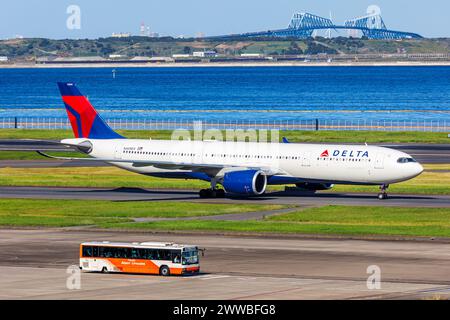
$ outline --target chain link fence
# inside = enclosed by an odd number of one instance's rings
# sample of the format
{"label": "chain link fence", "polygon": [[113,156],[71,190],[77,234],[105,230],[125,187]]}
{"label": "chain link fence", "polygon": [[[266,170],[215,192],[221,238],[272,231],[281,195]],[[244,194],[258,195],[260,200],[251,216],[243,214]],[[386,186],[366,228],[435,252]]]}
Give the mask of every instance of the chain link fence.
{"label": "chain link fence", "polygon": [[[230,120],[205,121],[179,120],[163,119],[165,120],[155,120],[136,118],[125,119],[117,118],[105,119],[113,129],[138,130],[159,130],[192,129],[197,128],[201,125],[202,129],[241,129],[245,130],[249,129],[306,130],[326,130],[381,131],[407,131],[430,132],[450,132],[450,120],[346,120],[338,119],[334,120],[328,119],[288,120],[271,120],[265,121],[257,120],[253,121],[245,120],[238,120],[234,121]],[[71,129],[70,124],[67,118],[35,117],[0,117],[0,129]]]}

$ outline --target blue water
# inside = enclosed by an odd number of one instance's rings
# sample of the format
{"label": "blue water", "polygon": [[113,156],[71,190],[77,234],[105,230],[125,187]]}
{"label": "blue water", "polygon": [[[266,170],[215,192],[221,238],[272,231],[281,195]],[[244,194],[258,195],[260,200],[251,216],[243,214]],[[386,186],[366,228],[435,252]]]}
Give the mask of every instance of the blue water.
{"label": "blue water", "polygon": [[0,117],[17,116],[66,117],[56,85],[57,81],[74,81],[105,118],[123,118],[223,120],[300,120],[317,118],[324,119],[356,119],[393,120],[399,119],[436,120],[450,119],[450,67],[245,67],[201,68],[117,68],[116,79],[112,78],[112,68],[77,69],[0,69]]}

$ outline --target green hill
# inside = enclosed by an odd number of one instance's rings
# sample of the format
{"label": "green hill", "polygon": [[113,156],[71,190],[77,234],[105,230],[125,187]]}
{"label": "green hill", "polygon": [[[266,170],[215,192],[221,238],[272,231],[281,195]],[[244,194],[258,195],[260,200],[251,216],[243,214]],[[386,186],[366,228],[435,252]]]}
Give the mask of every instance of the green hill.
{"label": "green hill", "polygon": [[410,54],[425,53],[435,54],[439,53],[448,54],[450,50],[450,39],[431,39],[390,41],[358,39],[340,37],[331,39],[319,38],[300,41],[291,39],[240,39],[222,40],[179,39],[169,38],[131,37],[127,38],[109,38],[73,40],[69,39],[61,40],[43,39],[39,38],[0,40],[0,56],[7,56],[13,60],[32,61],[37,58],[44,57],[79,57],[96,56],[107,57],[111,54],[119,54],[127,57],[144,56],[170,56],[174,54],[187,54],[195,51],[214,50],[223,55],[232,56],[244,53],[256,53],[268,55],[282,55],[315,54],[325,53],[330,54],[387,54],[406,53]]}

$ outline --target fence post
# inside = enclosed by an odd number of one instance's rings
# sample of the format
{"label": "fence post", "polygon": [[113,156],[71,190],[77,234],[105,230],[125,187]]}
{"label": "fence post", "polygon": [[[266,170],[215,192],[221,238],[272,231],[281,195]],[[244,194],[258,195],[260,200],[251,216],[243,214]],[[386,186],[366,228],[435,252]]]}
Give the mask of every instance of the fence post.
{"label": "fence post", "polygon": [[17,129],[18,127],[18,120],[16,116],[14,119],[14,128]]}
{"label": "fence post", "polygon": [[317,117],[315,120],[315,130],[318,131],[319,131],[319,120]]}

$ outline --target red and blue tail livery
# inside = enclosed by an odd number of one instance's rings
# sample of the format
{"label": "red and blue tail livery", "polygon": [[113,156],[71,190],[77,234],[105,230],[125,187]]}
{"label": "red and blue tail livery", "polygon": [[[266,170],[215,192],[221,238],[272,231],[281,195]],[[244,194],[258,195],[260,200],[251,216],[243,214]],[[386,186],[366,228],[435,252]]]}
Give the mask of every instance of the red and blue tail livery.
{"label": "red and blue tail livery", "polygon": [[76,138],[105,139],[122,139],[123,137],[111,129],[109,126],[101,117],[85,96],[82,95],[74,83],[66,83],[58,82],[58,86],[61,93],[74,134]]}

